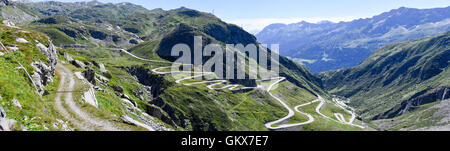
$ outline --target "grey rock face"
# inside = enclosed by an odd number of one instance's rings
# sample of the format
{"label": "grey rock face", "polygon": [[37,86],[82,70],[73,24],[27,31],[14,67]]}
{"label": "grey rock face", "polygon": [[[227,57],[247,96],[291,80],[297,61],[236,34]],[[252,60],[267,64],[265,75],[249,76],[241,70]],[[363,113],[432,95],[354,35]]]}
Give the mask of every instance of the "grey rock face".
{"label": "grey rock face", "polygon": [[53,77],[55,74],[55,68],[58,60],[57,51],[56,47],[55,47],[51,41],[48,47],[40,43],[36,44],[36,46],[41,53],[45,56],[47,57],[47,64],[42,61],[33,62],[31,65],[33,66],[35,70],[33,75],[31,76],[38,89],[38,94],[43,95],[45,91],[44,92],[44,87],[50,83],[53,82]]}
{"label": "grey rock face", "polygon": [[109,81],[109,79],[103,76],[96,74],[96,77],[98,80],[99,81],[102,83],[108,83]]}
{"label": "grey rock face", "polygon": [[95,74],[94,70],[91,68],[87,69],[89,70],[83,71],[83,75],[86,79],[87,81],[94,85],[96,85],[96,81]]}
{"label": "grey rock face", "polygon": [[2,22],[5,26],[12,27],[16,27],[16,25],[12,22],[8,20],[3,20],[3,22]]}
{"label": "grey rock face", "polygon": [[99,68],[102,73],[104,73],[108,72],[103,63],[98,62],[94,61],[93,64]]}
{"label": "grey rock face", "polygon": [[[17,37],[16,42],[23,43],[30,43],[28,41],[23,38],[18,38]],[[44,45],[44,47],[45,47],[45,46]]]}
{"label": "grey rock face", "polygon": [[148,92],[149,95],[150,93],[150,91],[148,91],[138,88],[140,89],[136,89],[132,91],[132,93],[133,95],[141,100],[147,101],[149,101],[145,99],[149,96],[147,96],[147,92]]}
{"label": "grey rock face", "polygon": [[73,60],[71,63],[78,68],[82,68],[85,69],[86,67],[86,65],[82,62],[78,60]]}
{"label": "grey rock face", "polygon": [[[159,75],[153,74],[150,70],[140,67],[129,67],[127,69],[130,74],[134,76],[136,80],[144,86],[145,90],[143,90],[147,95],[151,97],[151,101],[147,101],[153,105],[146,105],[145,108],[146,113],[159,119],[164,122],[173,126],[177,126],[185,128],[190,124],[189,120],[176,108],[167,103],[162,99],[158,96],[170,85],[163,77]],[[139,95],[139,92],[133,95]]]}
{"label": "grey rock face", "polygon": [[52,70],[52,74],[54,75],[54,70],[58,61],[57,50],[53,43],[50,40],[50,43],[48,47],[40,43],[39,43],[36,45],[38,49],[43,55],[47,57],[49,66]]}
{"label": "grey rock face", "polygon": [[70,54],[68,53],[64,53],[64,56],[68,62],[73,62],[74,60]]}
{"label": "grey rock face", "polygon": [[122,86],[117,86],[116,85],[112,86],[112,87],[114,91],[122,93],[124,91]]}
{"label": "grey rock face", "polygon": [[131,99],[128,95],[124,94],[121,94],[120,97],[126,99],[131,100]]}
{"label": "grey rock face", "polygon": [[0,2],[0,6],[3,6],[10,5],[10,4],[9,0],[1,0]]}
{"label": "grey rock face", "polygon": [[0,105],[0,131],[11,131],[12,125],[13,127],[16,122],[15,120],[8,119],[6,113],[2,107]]}
{"label": "grey rock face", "polygon": [[98,108],[98,101],[97,101],[95,96],[95,92],[94,88],[90,88],[89,91],[85,92],[83,96],[82,95],[82,100],[86,103],[87,103],[97,108]]}
{"label": "grey rock face", "polygon": [[134,67],[130,67],[127,69],[129,73],[135,77],[138,82],[145,86],[151,87],[150,89],[151,95],[153,98],[157,98],[170,84],[162,76],[154,74],[148,69],[147,69],[140,67],[136,67],[132,66]]}
{"label": "grey rock face", "polygon": [[19,101],[15,98],[11,101],[13,101],[13,105],[20,109],[22,109],[22,107]]}
{"label": "grey rock face", "polygon": [[103,76],[104,76],[109,79],[113,78],[112,77],[112,76],[108,71],[103,63],[98,62],[94,61],[93,64],[99,68],[100,72],[102,72]]}
{"label": "grey rock face", "polygon": [[44,94],[44,87],[50,83],[53,82],[54,71],[54,67],[48,66],[43,62],[41,61],[37,62],[34,62],[31,64],[34,68],[35,70],[33,75],[31,75],[32,79],[36,85],[39,94],[42,95]]}
{"label": "grey rock face", "polygon": [[386,112],[375,117],[374,116],[374,120],[381,119],[392,118],[409,112],[414,110],[418,106],[422,105],[427,104],[441,100],[445,100],[450,98],[450,88],[446,87],[439,87],[441,88],[436,88],[429,91],[424,94],[418,93],[419,95],[414,96],[410,99],[403,102],[392,109]]}

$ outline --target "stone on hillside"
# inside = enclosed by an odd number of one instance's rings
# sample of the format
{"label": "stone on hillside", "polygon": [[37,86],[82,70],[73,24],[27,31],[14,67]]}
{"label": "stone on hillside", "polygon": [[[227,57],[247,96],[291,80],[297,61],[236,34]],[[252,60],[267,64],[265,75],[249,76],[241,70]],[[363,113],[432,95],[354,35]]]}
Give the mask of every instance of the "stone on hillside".
{"label": "stone on hillside", "polygon": [[85,69],[86,67],[86,65],[82,62],[78,60],[74,60],[71,62],[75,67],[80,68],[81,68]]}
{"label": "stone on hillside", "polygon": [[84,80],[85,79],[82,73],[80,72],[76,72],[74,73],[77,78],[81,80]]}
{"label": "stone on hillside", "polygon": [[112,75],[111,74],[107,72],[103,72],[103,75],[109,79],[113,78],[112,77]]}
{"label": "stone on hillside", "polygon": [[36,44],[36,46],[41,53],[45,56],[47,57],[49,66],[52,70],[52,75],[54,75],[54,71],[56,67],[56,65],[58,61],[57,50],[56,48],[50,40],[49,48],[44,45],[40,43]]}
{"label": "stone on hillside", "polygon": [[17,37],[16,42],[23,43],[30,43],[28,41],[23,38],[18,38]]}
{"label": "stone on hillside", "polygon": [[98,62],[94,61],[93,64],[99,68],[100,72],[102,72],[103,75],[109,79],[113,78],[111,77],[113,76],[109,73],[108,72],[108,71],[105,67],[103,63]]}
{"label": "stone on hillside", "polygon": [[104,83],[108,83],[109,81],[109,79],[103,76],[96,74],[97,79],[101,82]]}
{"label": "stone on hillside", "polygon": [[85,61],[83,62],[87,67],[92,68],[92,63],[88,61]]}
{"label": "stone on hillside", "polygon": [[126,99],[131,100],[129,96],[125,94],[121,94],[120,97]]}
{"label": "stone on hillside", "polygon": [[0,52],[0,56],[3,56],[5,54],[2,52]]}
{"label": "stone on hillside", "polygon": [[87,92],[86,91],[82,97],[83,102],[87,103],[97,108],[98,108],[98,101],[96,100],[94,88],[91,87]]}
{"label": "stone on hillside", "polygon": [[40,61],[38,62],[34,62],[30,65],[35,69],[33,76],[32,74],[31,77],[37,88],[40,95],[43,95],[44,93],[44,87],[54,81],[53,80],[54,71],[51,67],[46,65],[44,62]]}
{"label": "stone on hillside", "polygon": [[112,87],[114,91],[122,93],[124,90],[122,86],[117,86],[116,85],[112,86]]}
{"label": "stone on hillside", "polygon": [[8,119],[6,113],[2,107],[0,105],[0,131],[11,131],[11,128],[15,125],[16,121],[11,119]]}
{"label": "stone on hillside", "polygon": [[11,46],[6,46],[7,49],[14,52],[19,50],[19,49],[17,45],[13,45]]}
{"label": "stone on hillside", "polygon": [[126,116],[121,116],[120,119],[122,119],[123,122],[127,124],[135,126],[139,126],[147,129],[150,131],[152,131],[155,129],[149,125],[145,124],[135,120],[134,119],[130,117],[125,115]]}
{"label": "stone on hillside", "polygon": [[96,85],[95,74],[94,70],[91,68],[87,69],[89,70],[83,71],[83,75],[86,79],[87,81],[94,85]]}
{"label": "stone on hillside", "polygon": [[108,72],[104,65],[105,64],[99,63],[99,67],[101,72],[104,73]]}
{"label": "stone on hillside", "polygon": [[145,102],[145,97],[146,93],[142,89],[138,88],[138,89],[132,91],[132,93],[133,95],[141,100],[144,100]]}
{"label": "stone on hillside", "polygon": [[2,21],[3,25],[10,27],[16,27],[16,25],[12,22],[9,20],[4,20]]}
{"label": "stone on hillside", "polygon": [[20,109],[22,109],[22,107],[19,101],[15,98],[12,100],[14,106],[15,106]]}
{"label": "stone on hillside", "polygon": [[65,51],[64,56],[68,62],[70,62],[74,61],[74,60],[70,54],[66,52]]}
{"label": "stone on hillside", "polygon": [[99,91],[103,91],[103,89],[102,88],[98,86],[94,86],[94,88],[93,86],[94,90]]}
{"label": "stone on hillside", "polygon": [[8,49],[14,52],[18,51],[20,49],[17,47],[7,47]]}

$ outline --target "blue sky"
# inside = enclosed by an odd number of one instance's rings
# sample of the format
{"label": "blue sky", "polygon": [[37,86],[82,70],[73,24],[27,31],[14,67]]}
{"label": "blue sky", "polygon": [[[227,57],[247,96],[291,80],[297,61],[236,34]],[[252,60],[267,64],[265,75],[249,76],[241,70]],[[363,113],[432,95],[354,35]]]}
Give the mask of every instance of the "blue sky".
{"label": "blue sky", "polygon": [[[349,21],[354,19],[370,17],[387,11],[401,7],[424,8],[446,7],[450,5],[450,0],[98,0],[102,2],[111,2],[115,3],[122,2],[129,2],[141,5],[149,9],[160,8],[167,10],[177,8],[183,6],[206,12],[212,12],[223,20],[232,23],[242,26],[248,31],[255,33],[271,23],[292,23],[299,22],[303,20],[311,22],[317,22],[323,20],[329,20],[334,22],[343,21]],[[58,0],[67,2],[84,1],[82,0]],[[32,0],[35,1],[43,1],[41,0]]]}

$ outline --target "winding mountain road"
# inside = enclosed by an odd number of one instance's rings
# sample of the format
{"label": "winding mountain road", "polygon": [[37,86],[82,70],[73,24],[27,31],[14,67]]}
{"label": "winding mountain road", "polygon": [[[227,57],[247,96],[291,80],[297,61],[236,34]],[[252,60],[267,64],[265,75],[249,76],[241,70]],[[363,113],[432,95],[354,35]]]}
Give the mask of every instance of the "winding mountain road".
{"label": "winding mountain road", "polygon": [[[305,113],[299,110],[299,108],[316,103],[316,102],[320,102],[315,110],[321,117],[332,120],[336,122],[353,126],[364,128],[364,127],[359,125],[353,124],[356,115],[353,111],[349,111],[340,105],[337,105],[353,116],[347,123],[342,113],[335,113],[335,115],[338,120],[335,120],[321,113],[320,111],[327,102],[320,96],[317,97],[319,98],[308,103],[302,104],[297,106],[293,109],[286,104],[282,99],[276,96],[270,92],[274,86],[287,79],[284,77],[276,77],[268,79],[262,80],[257,81],[261,81],[278,80],[268,86],[267,91],[269,95],[282,104],[284,108],[288,110],[288,115],[277,120],[265,124],[265,128],[266,127],[271,130],[278,130],[283,129],[305,125],[314,122],[315,118],[311,114]],[[248,89],[254,89],[262,86],[258,85],[257,87],[244,87],[238,89],[239,85],[233,84],[228,84],[227,80],[213,80],[187,83],[181,82],[190,79],[194,79],[205,75],[214,74],[211,72],[204,72],[200,75],[189,76],[175,81],[177,84],[188,85],[186,86],[201,84],[210,84],[206,86],[210,89],[215,90],[227,89],[231,90]],[[287,124],[275,125],[279,123],[285,122],[295,115],[295,112],[297,112],[308,117],[308,121],[294,124]],[[195,73],[189,71],[167,72],[163,72],[159,70],[171,68],[171,66],[166,66],[152,69],[152,73],[153,72],[157,74],[190,73]],[[120,51],[140,60],[159,63],[172,63],[172,62],[153,60],[141,58],[121,48]],[[215,86],[221,84],[226,85],[220,88],[212,88]]]}

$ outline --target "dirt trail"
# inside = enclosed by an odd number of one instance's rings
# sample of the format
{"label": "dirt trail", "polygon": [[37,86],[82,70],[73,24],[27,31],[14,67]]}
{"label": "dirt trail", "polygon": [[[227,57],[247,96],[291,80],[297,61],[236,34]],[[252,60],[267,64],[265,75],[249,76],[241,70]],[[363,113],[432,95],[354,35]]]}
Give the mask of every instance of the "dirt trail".
{"label": "dirt trail", "polygon": [[[58,93],[55,101],[56,109],[67,119],[80,129],[84,131],[100,130],[103,131],[123,131],[130,130],[119,127],[115,125],[110,121],[96,117],[92,115],[81,109],[73,99],[73,93],[75,90],[74,85],[75,87],[75,80],[72,71],[65,67],[64,65],[58,64],[56,69],[61,76],[61,81],[58,89]],[[69,113],[74,113],[75,117],[71,114]],[[63,97],[64,101],[60,99]],[[66,107],[62,104],[65,103]]]}

